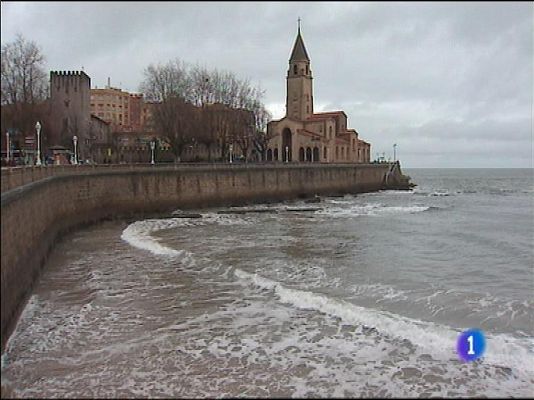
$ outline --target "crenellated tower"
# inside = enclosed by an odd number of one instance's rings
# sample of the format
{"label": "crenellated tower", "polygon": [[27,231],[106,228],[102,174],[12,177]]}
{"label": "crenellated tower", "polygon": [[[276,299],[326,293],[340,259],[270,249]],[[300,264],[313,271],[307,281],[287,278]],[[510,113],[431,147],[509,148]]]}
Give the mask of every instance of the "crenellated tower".
{"label": "crenellated tower", "polygon": [[298,32],[292,52],[289,61],[289,68],[287,74],[286,116],[292,119],[301,121],[306,119],[313,114],[313,99],[312,74],[310,66],[310,61],[300,31],[300,20],[299,18]]}
{"label": "crenellated tower", "polygon": [[78,138],[78,147],[81,159],[84,155],[87,144],[90,115],[90,78],[84,71],[50,71],[50,100],[51,122],[50,132],[48,132],[48,137],[50,145],[61,145],[69,148],[72,147],[72,138],[75,134]]}

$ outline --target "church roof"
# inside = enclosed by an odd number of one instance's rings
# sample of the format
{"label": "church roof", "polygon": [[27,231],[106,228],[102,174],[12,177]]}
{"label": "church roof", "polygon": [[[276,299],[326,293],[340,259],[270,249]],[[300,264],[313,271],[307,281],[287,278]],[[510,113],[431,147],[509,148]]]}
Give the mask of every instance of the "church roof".
{"label": "church roof", "polygon": [[295,61],[310,61],[301,36],[300,32],[300,28],[299,27],[298,33],[293,49],[292,54],[291,52],[290,62]]}
{"label": "church roof", "polygon": [[346,113],[343,111],[332,111],[330,112],[324,112],[314,113],[314,115],[330,115],[334,116],[335,115],[344,114],[346,117]]}

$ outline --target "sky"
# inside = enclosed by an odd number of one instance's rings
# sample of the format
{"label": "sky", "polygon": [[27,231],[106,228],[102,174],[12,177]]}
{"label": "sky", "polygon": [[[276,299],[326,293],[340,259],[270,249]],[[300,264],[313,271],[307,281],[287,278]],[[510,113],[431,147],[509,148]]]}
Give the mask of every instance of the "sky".
{"label": "sky", "polygon": [[314,112],[345,110],[349,127],[357,130],[362,138],[371,143],[371,158],[384,154],[386,158],[393,158],[393,145],[397,143],[396,154],[404,168],[532,168],[534,149],[533,124],[533,67],[534,5],[529,2],[428,2],[372,2],[1,2],[1,44],[12,42],[17,33],[37,43],[45,56],[47,70],[83,70],[90,76],[92,86],[105,87],[110,76],[112,86],[133,92],[138,91],[146,66],[178,59],[193,64],[230,71],[265,90],[264,102],[275,120],[284,117],[288,62],[297,32],[297,19],[301,17],[301,32],[311,63],[314,91]]}

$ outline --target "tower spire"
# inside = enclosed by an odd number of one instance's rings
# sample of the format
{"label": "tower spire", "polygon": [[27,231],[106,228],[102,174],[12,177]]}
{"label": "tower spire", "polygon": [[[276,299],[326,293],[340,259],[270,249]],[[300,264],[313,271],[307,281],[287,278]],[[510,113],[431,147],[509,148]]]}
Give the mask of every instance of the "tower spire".
{"label": "tower spire", "polygon": [[290,62],[297,61],[310,61],[301,36],[300,28],[300,24],[301,20],[299,16],[298,21],[298,32],[297,37],[294,44],[291,56],[290,57]]}

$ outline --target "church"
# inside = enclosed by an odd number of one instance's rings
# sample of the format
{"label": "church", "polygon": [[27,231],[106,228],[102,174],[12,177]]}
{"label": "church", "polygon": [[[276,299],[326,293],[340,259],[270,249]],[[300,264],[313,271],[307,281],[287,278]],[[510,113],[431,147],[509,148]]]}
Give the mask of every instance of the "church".
{"label": "church", "polygon": [[314,113],[313,108],[313,80],[310,62],[300,31],[300,20],[295,43],[289,61],[289,68],[287,73],[286,114],[282,119],[269,122],[267,129],[267,134],[270,139],[266,155],[267,161],[341,163],[370,163],[370,144],[359,138],[358,132],[353,129],[349,129],[347,125],[347,115],[342,111],[337,111]]}

